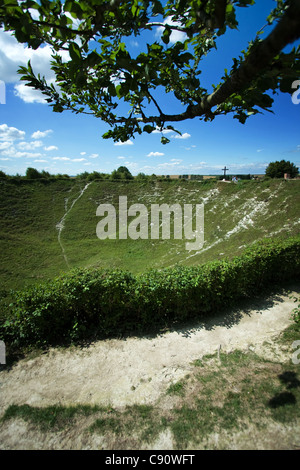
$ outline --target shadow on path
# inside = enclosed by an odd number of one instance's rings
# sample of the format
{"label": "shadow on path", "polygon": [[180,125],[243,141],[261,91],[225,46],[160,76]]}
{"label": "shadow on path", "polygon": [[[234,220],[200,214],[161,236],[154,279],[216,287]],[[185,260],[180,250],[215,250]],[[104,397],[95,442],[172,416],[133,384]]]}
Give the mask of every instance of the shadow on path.
{"label": "shadow on path", "polygon": [[208,314],[207,318],[203,318],[200,322],[196,320],[183,324],[178,323],[167,329],[167,331],[175,331],[184,336],[187,337],[191,336],[198,329],[212,330],[218,327],[223,327],[230,328],[241,321],[242,318],[246,315],[250,316],[255,312],[259,314],[274,307],[276,305],[280,303],[284,303],[292,293],[300,294],[300,287],[299,283],[293,282],[281,287],[274,288],[271,290],[267,290],[262,294],[250,298],[246,298],[234,306],[229,307],[217,312],[216,314]]}

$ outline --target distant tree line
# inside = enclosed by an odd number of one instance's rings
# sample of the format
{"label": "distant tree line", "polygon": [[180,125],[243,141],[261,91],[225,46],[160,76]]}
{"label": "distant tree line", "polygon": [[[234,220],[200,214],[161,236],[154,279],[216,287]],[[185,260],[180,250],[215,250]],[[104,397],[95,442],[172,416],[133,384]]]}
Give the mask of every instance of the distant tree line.
{"label": "distant tree line", "polygon": [[[71,179],[69,178],[92,180],[100,179],[113,180],[130,180],[134,179],[130,171],[124,166],[120,166],[117,170],[113,170],[111,174],[96,171],[90,172],[92,173],[86,172],[80,173],[75,176],[71,176],[67,174],[51,174],[47,171],[43,170],[39,171],[36,169],[31,167],[27,168],[24,176],[18,174],[11,176],[0,170],[0,178],[17,179],[35,180],[36,179]],[[140,177],[138,175],[136,178]]]}
{"label": "distant tree line", "polygon": [[[59,173],[54,175],[45,170],[39,171],[37,169],[28,167],[24,176],[17,174],[13,176],[7,175],[4,171],[0,170],[0,179],[2,178],[18,180],[31,180],[40,179],[44,180],[65,179],[82,179],[90,181],[97,180],[130,180],[149,181],[153,180],[166,181],[173,181],[170,175],[158,176],[154,174],[150,175],[140,172],[135,178],[128,169],[126,166],[120,166],[119,168],[114,170],[110,173],[105,173],[96,171],[90,172],[84,172],[73,176]],[[288,161],[282,160],[280,161],[271,162],[266,169],[265,174],[266,177],[275,178],[283,178],[285,174],[288,174],[290,178],[294,178],[298,176],[299,172],[295,164]],[[250,180],[253,176],[250,174],[237,174],[233,175],[227,175],[227,179],[230,179],[234,176],[239,179],[244,180]],[[203,175],[192,175],[191,180],[203,180]],[[177,179],[184,180],[189,179],[189,175],[179,175]],[[214,177],[218,180],[222,180],[224,178],[221,174]]]}
{"label": "distant tree line", "polygon": [[24,176],[19,174],[13,175],[7,175],[4,171],[0,170],[0,178],[19,180],[44,180],[67,179],[76,179],[92,181],[95,180],[134,180],[147,181],[151,180],[158,179],[168,180],[169,176],[162,176],[158,177],[154,174],[148,175],[142,172],[138,173],[137,176],[133,176],[127,167],[123,166],[118,167],[120,168],[114,170],[110,173],[106,173],[95,171],[90,173],[86,171],[75,176],[71,176],[67,174],[51,174],[47,171],[43,170],[39,171],[36,169],[31,167],[27,168]]}

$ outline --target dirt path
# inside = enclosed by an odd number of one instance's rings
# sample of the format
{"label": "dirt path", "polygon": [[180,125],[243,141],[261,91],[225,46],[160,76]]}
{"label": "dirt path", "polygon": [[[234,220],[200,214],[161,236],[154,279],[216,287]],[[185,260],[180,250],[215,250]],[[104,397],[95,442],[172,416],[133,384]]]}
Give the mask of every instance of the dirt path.
{"label": "dirt path", "polygon": [[[237,310],[212,318],[209,322],[197,324],[192,327],[165,333],[152,338],[134,337],[122,340],[114,340],[100,341],[86,348],[71,348],[66,350],[52,349],[47,353],[33,359],[23,359],[8,370],[4,369],[0,373],[0,415],[11,404],[29,404],[35,406],[45,406],[53,404],[63,405],[80,403],[119,406],[136,403],[154,403],[170,385],[186,375],[191,368],[191,361],[219,350],[226,351],[237,349],[253,349],[257,354],[273,355],[276,360],[283,360],[282,353],[272,349],[272,338],[276,336],[291,323],[291,312],[295,305],[288,295],[281,294],[262,300],[258,300],[242,310]],[[294,294],[299,293],[300,289],[294,288]],[[291,355],[291,350],[286,353]]]}

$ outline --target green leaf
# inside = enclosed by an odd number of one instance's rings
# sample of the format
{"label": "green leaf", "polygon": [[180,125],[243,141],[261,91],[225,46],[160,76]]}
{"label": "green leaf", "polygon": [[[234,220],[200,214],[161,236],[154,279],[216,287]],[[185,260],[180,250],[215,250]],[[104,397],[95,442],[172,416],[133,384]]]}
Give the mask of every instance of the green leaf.
{"label": "green leaf", "polygon": [[145,127],[144,125],[143,131],[148,133],[149,134],[153,132],[156,128],[155,127],[150,125],[146,125]]}
{"label": "green leaf", "polygon": [[154,15],[158,15],[159,14],[164,15],[164,9],[160,1],[156,0],[154,0],[153,3],[152,11]]}
{"label": "green leaf", "polygon": [[81,7],[80,2],[75,2],[71,0],[67,0],[65,3],[64,7],[64,11],[71,13],[72,17],[78,19],[82,19],[83,12]]}
{"label": "green leaf", "polygon": [[73,42],[71,42],[69,46],[69,52],[71,59],[75,62],[80,62],[82,58],[81,59],[81,54],[80,49],[77,43]]}
{"label": "green leaf", "polygon": [[139,4],[138,0],[134,0],[133,4],[131,8],[131,9],[132,14],[134,17],[139,15],[140,11]]}
{"label": "green leaf", "polygon": [[166,129],[171,130],[179,134],[179,135],[183,135],[182,134],[179,130],[175,129],[172,125],[168,125],[167,127],[166,125]]}
{"label": "green leaf", "polygon": [[168,26],[167,24],[166,26],[162,36],[162,41],[166,44],[168,44],[170,40],[171,30]]}
{"label": "green leaf", "polygon": [[93,67],[98,64],[101,60],[101,56],[95,51],[93,51],[89,54],[88,55],[86,59],[86,62],[88,66]]}
{"label": "green leaf", "polygon": [[161,138],[161,143],[164,145],[168,144],[170,141],[169,139],[163,136]]}
{"label": "green leaf", "polygon": [[284,78],[286,79],[282,79],[280,83],[280,91],[284,93],[288,93],[292,94],[293,91],[291,86],[292,84],[291,79],[289,78]]}
{"label": "green leaf", "polygon": [[117,97],[120,98],[122,97],[121,89],[121,85],[117,85],[115,88]]}

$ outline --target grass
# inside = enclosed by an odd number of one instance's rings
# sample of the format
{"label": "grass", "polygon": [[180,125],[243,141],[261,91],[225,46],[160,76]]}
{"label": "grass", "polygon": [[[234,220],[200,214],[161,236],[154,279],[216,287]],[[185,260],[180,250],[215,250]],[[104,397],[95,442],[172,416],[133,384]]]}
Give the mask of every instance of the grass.
{"label": "grass", "polygon": [[[184,449],[227,448],[233,435],[246,431],[251,426],[256,428],[255,437],[263,440],[268,433],[269,426],[284,426],[290,427],[299,425],[300,415],[300,374],[299,365],[289,361],[282,363],[265,359],[249,349],[247,352],[236,350],[230,353],[223,353],[208,355],[191,363],[191,372],[184,378],[168,387],[165,393],[154,404],[134,405],[119,408],[82,405],[65,407],[60,405],[39,408],[28,405],[12,405],[7,408],[0,422],[0,426],[13,419],[19,418],[28,422],[42,432],[56,432],[74,430],[78,425],[78,433],[97,434],[103,437],[106,449],[141,449],[157,440],[162,432],[171,432],[174,449]],[[299,338],[299,324],[294,323],[275,341],[282,346],[291,345],[294,340]],[[212,442],[211,436],[227,436],[227,440],[221,441],[218,446]],[[263,442],[252,442],[253,446],[263,446]],[[274,445],[280,448],[280,439]]]}
{"label": "grass", "polygon": [[184,396],[184,391],[185,383],[182,381],[180,381],[176,383],[170,385],[167,391],[167,394],[172,395]]}
{"label": "grass", "polygon": [[12,183],[0,182],[0,240],[1,258],[0,279],[2,288],[11,289],[21,288],[26,285],[54,277],[57,273],[66,269],[57,238],[56,224],[60,221],[64,213],[64,198],[69,197],[73,198],[79,189],[79,184],[71,181],[59,181],[46,184],[38,182],[17,185]]}
{"label": "grass", "polygon": [[134,405],[126,407],[124,411],[114,410],[109,417],[103,417],[96,419],[94,423],[89,428],[89,432],[104,434],[108,435],[112,441],[121,442],[129,438],[126,436],[131,436],[131,442],[135,441],[142,442],[151,442],[164,428],[164,424],[155,407],[151,405]]}
{"label": "grass", "polygon": [[98,413],[100,411],[107,411],[103,407],[86,405],[66,406],[55,405],[41,408],[31,406],[26,404],[24,405],[12,405],[6,410],[2,419],[3,422],[13,419],[18,418],[31,423],[39,427],[41,431],[45,432],[50,430],[53,431],[58,431],[74,424],[75,419],[80,416],[84,416],[86,417],[92,414]]}
{"label": "grass", "polygon": [[[240,254],[244,247],[259,239],[276,234],[283,236],[292,236],[299,232],[299,227],[300,181],[268,180],[262,182],[252,181],[242,181],[238,184],[228,184],[213,182],[206,184],[192,181],[156,182],[143,183],[134,181],[127,182],[93,181],[84,193],[68,213],[65,219],[65,226],[61,234],[61,239],[68,261],[69,267],[65,261],[58,240],[57,225],[85,185],[85,181],[65,180],[45,182],[38,181],[15,183],[7,181],[0,181],[0,242],[1,256],[0,279],[2,289],[17,289],[51,278],[73,267],[117,267],[138,274],[150,268],[160,268],[177,264],[191,265],[202,263],[214,259]],[[205,243],[202,252],[187,252],[185,248],[185,240],[174,240],[171,228],[171,240],[133,240],[129,239],[99,240],[96,235],[96,225],[100,219],[96,215],[96,210],[99,204],[110,203],[118,208],[119,195],[127,195],[129,208],[132,203],[144,203],[150,212],[151,204],[174,203],[205,204]]]}

